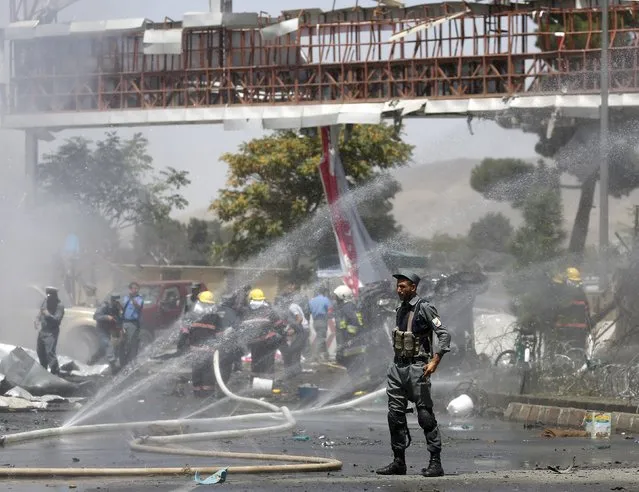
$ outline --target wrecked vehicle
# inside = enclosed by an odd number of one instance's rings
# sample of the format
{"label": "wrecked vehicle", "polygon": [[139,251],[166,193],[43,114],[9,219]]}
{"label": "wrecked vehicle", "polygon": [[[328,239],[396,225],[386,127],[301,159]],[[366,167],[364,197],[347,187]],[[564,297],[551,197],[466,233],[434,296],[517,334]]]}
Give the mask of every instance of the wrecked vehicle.
{"label": "wrecked vehicle", "polygon": [[[187,295],[190,295],[192,280],[139,282],[141,294],[144,298],[144,307],[141,323],[140,343],[141,347],[152,343],[159,331],[171,328],[183,313]],[[65,314],[61,324],[58,352],[82,362],[88,361],[98,349],[99,341],[96,331],[96,323],[93,317],[96,308],[92,306],[72,306],[66,293],[61,289],[60,297],[65,307]],[[31,284],[10,301],[18,307],[19,317],[11,321],[12,325],[18,324],[21,328],[18,333],[10,331],[5,341],[28,347],[34,347],[36,339],[34,324],[39,306],[45,297],[44,288]],[[128,293],[128,287],[115,289],[107,295],[116,294],[123,296]]]}

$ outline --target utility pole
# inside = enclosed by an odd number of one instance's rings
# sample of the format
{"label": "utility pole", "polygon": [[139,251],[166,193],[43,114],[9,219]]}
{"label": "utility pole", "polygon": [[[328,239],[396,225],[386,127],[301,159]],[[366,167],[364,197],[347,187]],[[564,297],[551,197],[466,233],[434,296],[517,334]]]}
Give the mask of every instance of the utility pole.
{"label": "utility pole", "polygon": [[601,0],[601,62],[600,85],[601,94],[600,117],[600,199],[599,250],[601,266],[599,286],[602,291],[607,287],[608,282],[607,253],[609,241],[609,212],[608,199],[609,177],[609,110],[608,106],[609,86],[609,31],[608,18],[609,0]]}

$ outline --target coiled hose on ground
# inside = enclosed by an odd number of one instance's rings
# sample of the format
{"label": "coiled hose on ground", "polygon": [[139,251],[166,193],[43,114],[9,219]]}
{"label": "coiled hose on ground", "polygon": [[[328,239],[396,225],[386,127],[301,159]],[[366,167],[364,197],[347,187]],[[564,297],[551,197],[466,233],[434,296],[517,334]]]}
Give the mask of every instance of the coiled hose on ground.
{"label": "coiled hose on ground", "polygon": [[[128,444],[135,451],[186,456],[256,460],[264,462],[281,461],[289,464],[267,464],[225,467],[221,466],[203,467],[123,468],[0,468],[0,477],[10,478],[60,477],[97,477],[170,476],[189,475],[195,472],[211,474],[225,468],[229,474],[318,472],[342,469],[342,462],[335,459],[318,457],[275,454],[208,451],[182,447],[170,447],[169,444],[239,437],[255,436],[288,431],[296,425],[295,416],[332,412],[353,408],[376,398],[385,392],[383,389],[345,403],[291,412],[287,407],[279,407],[258,399],[239,396],[231,392],[222,380],[219,365],[219,351],[214,353],[214,369],[216,378],[221,390],[231,399],[241,403],[264,407],[271,412],[214,418],[165,420],[111,424],[101,424],[50,428],[1,436],[0,442],[2,446],[55,437],[112,432],[120,432],[124,430],[146,431],[150,435],[136,438]],[[264,419],[282,419],[286,422],[277,425],[237,430],[229,430],[210,432],[186,432],[194,429],[218,423],[243,422]],[[151,435],[158,430],[180,432],[175,435]]]}

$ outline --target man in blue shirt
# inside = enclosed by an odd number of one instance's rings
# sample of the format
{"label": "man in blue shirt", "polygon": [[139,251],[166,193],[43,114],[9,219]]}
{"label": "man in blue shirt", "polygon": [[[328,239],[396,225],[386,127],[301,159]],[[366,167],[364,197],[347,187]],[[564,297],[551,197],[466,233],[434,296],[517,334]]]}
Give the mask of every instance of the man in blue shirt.
{"label": "man in blue shirt", "polygon": [[129,284],[129,294],[122,299],[123,313],[124,346],[120,353],[121,361],[121,369],[129,362],[135,359],[138,353],[140,336],[140,324],[143,306],[144,302],[143,298],[139,293],[139,285],[136,281]]}
{"label": "man in blue shirt", "polygon": [[313,358],[317,361],[321,359],[328,360],[328,353],[326,344],[328,324],[328,320],[333,314],[333,305],[328,296],[329,291],[325,288],[321,288],[316,296],[309,301],[309,308],[312,318],[313,328],[317,334],[312,349]]}

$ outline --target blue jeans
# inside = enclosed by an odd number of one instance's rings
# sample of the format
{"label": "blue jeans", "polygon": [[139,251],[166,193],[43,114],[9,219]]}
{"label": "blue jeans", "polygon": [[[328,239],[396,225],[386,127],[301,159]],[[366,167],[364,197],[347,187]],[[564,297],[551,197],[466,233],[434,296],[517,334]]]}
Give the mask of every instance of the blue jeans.
{"label": "blue jeans", "polygon": [[122,367],[136,358],[138,354],[140,338],[140,327],[139,322],[133,321],[128,321],[124,320],[123,327],[124,332],[122,341],[123,345],[120,356],[121,364]]}

